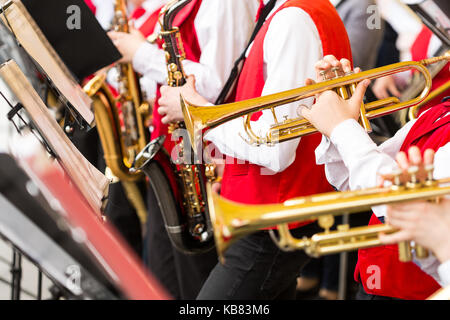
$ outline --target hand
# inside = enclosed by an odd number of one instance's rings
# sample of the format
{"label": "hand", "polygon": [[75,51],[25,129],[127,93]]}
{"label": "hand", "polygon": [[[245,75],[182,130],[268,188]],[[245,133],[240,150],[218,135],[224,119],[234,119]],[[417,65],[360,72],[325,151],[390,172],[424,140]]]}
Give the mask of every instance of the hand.
{"label": "hand", "polygon": [[187,78],[186,84],[180,87],[162,86],[160,90],[161,96],[158,101],[159,105],[158,112],[162,117],[162,123],[166,124],[184,120],[180,102],[180,95],[189,102],[198,105],[205,105],[209,102],[204,98],[196,91],[195,86],[195,77],[192,75]]}
{"label": "hand", "polygon": [[[344,58],[339,61],[335,56],[331,55],[327,55],[322,59],[315,64],[316,76],[318,82],[337,77],[335,73],[331,71],[334,68],[338,69],[337,72],[339,76],[343,76],[347,73],[352,72],[352,66],[349,60]],[[361,71],[360,68],[355,68],[354,72],[357,73]]]}
{"label": "hand", "polygon": [[438,203],[432,203],[424,201],[416,202],[410,202],[402,204],[388,206],[387,213],[387,223],[401,230],[397,232],[389,235],[380,235],[379,239],[384,244],[389,244],[412,240],[421,245],[433,251],[439,261],[444,262],[450,259],[450,199],[445,199]]}
{"label": "hand", "polygon": [[146,40],[142,33],[136,29],[130,26],[130,33],[118,32],[114,31],[108,32],[108,36],[110,37],[114,44],[122,55],[123,57],[117,62],[122,63],[127,63],[132,62],[133,58],[135,54],[139,48]]}
{"label": "hand", "polygon": [[[397,163],[402,173],[400,176],[400,182],[403,184],[410,180],[410,175],[407,170],[412,166],[417,166],[419,170],[416,176],[419,181],[425,181],[427,178],[426,166],[433,164],[435,154],[434,150],[430,149],[425,150],[423,157],[420,150],[417,146],[413,146],[408,149],[408,155],[402,151],[396,154],[396,159]],[[393,182],[394,178],[394,174],[380,174],[379,177],[379,186],[381,186],[387,181]]]}
{"label": "hand", "polygon": [[353,119],[358,120],[360,113],[360,109],[367,88],[370,83],[370,80],[365,80],[359,83],[352,97],[348,100],[344,100],[333,91],[326,91],[317,96],[316,103],[312,105],[310,109],[304,106],[300,109],[301,115],[305,118],[318,130],[323,134],[329,137],[335,128],[341,123],[349,119]]}
{"label": "hand", "polygon": [[376,79],[372,87],[372,90],[375,95],[378,99],[382,99],[390,97],[393,95],[397,97],[401,97],[401,93],[398,88],[395,80],[395,76],[394,75],[391,75]]}

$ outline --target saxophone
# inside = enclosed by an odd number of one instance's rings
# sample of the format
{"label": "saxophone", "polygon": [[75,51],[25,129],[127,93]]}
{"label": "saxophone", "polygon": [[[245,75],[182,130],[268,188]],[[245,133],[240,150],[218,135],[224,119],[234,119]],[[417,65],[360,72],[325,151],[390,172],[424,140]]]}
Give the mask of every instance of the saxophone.
{"label": "saxophone", "polygon": [[[142,223],[146,222],[147,210],[143,198],[136,183],[144,179],[144,174],[131,170],[135,158],[141,150],[145,147],[149,140],[149,134],[145,127],[145,121],[151,113],[149,104],[145,102],[140,88],[138,75],[134,71],[131,63],[120,63],[115,66],[118,76],[118,96],[115,96],[106,83],[106,77],[105,73],[99,73],[84,86],[85,92],[92,98],[97,128],[104,152],[104,157],[107,167],[107,175],[112,176],[113,181],[121,181],[128,199],[135,209]],[[115,31],[129,32],[129,30],[125,0],[115,0],[115,12],[112,27]],[[122,115],[119,114],[118,105],[121,107]]]}
{"label": "saxophone", "polygon": [[[205,252],[214,247],[213,231],[208,212],[206,188],[206,181],[213,181],[215,174],[214,165],[210,164],[203,165],[195,164],[190,161],[182,161],[186,154],[193,154],[192,150],[185,152],[187,148],[191,149],[188,138],[185,142],[181,137],[177,146],[176,145],[178,158],[171,163],[171,173],[166,171],[166,175],[174,175],[178,192],[172,190],[172,192],[181,194],[178,200],[177,211],[167,207],[161,209],[168,233],[174,246],[183,252],[188,254]],[[177,0],[168,3],[161,11],[160,16],[161,31],[160,36],[164,43],[162,48],[165,49],[168,74],[168,86],[181,86],[186,83],[186,76],[183,70],[182,61],[185,57],[181,36],[178,28],[173,26],[173,21],[177,13],[192,0]],[[161,150],[162,140],[161,136],[159,141],[152,141],[148,147],[136,158],[136,168],[141,170],[149,176],[151,183],[155,183],[156,178],[155,168],[149,169],[155,164],[150,160]],[[175,134],[175,130],[184,128],[184,122],[169,125],[169,135]],[[159,203],[167,206],[166,201],[161,201],[161,197],[156,194]],[[154,186],[155,193],[164,188]]]}

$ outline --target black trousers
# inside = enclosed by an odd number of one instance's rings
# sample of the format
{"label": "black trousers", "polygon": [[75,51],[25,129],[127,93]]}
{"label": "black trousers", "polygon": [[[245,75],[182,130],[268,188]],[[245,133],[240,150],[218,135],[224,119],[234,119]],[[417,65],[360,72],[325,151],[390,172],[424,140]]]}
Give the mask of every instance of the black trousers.
{"label": "black trousers", "polygon": [[156,198],[151,188],[149,188],[147,201],[149,210],[147,229],[146,235],[144,241],[144,251],[143,258],[145,263],[153,274],[168,291],[174,299],[191,300],[195,299],[209,274],[218,261],[215,248],[205,253],[193,255],[184,254],[173,247],[170,240],[164,225],[163,217],[159,208],[156,204]]}
{"label": "black trousers", "polygon": [[[296,280],[301,270],[311,258],[302,250],[286,252],[279,249],[271,239],[268,231],[261,231],[242,238],[232,245],[225,253],[225,264],[217,264],[211,273],[196,299],[203,300],[284,300],[295,299],[296,293]],[[292,234],[296,237],[310,236],[320,230],[315,222],[306,226],[292,230]]]}

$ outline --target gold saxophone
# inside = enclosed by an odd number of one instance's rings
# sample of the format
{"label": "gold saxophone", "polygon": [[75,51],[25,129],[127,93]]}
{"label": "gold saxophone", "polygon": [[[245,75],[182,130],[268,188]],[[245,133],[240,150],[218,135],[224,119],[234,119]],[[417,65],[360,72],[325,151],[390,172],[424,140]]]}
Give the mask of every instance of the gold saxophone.
{"label": "gold saxophone", "polygon": [[[206,181],[214,180],[214,165],[195,164],[187,154],[192,154],[188,139],[179,138],[177,147],[177,158],[171,164],[172,172],[165,173],[170,180],[176,180],[176,186],[182,195],[177,201],[177,210],[173,210],[167,203],[162,203],[169,200],[153,188],[159,201],[165,207],[162,212],[168,234],[174,246],[181,251],[188,254],[205,252],[214,247],[213,233],[208,211],[206,191]],[[183,69],[182,62],[185,58],[185,54],[179,30],[177,27],[173,27],[173,21],[177,13],[192,0],[170,1],[161,11],[160,16],[161,31],[160,36],[164,42],[163,49],[165,49],[168,74],[168,86],[181,86],[186,83],[186,76]],[[151,160],[158,152],[161,142],[153,140],[136,159],[136,169],[142,171],[150,178],[150,182],[157,182],[158,170],[154,169],[154,164]],[[168,133],[174,137],[177,129],[184,128],[184,123],[180,122],[169,126]],[[172,194],[179,193],[172,188]],[[162,188],[160,183],[158,190]]]}
{"label": "gold saxophone", "polygon": [[[120,63],[115,66],[118,72],[118,97],[113,94],[106,83],[106,77],[105,73],[100,73],[90,80],[84,87],[85,92],[92,98],[97,128],[104,152],[104,158],[107,166],[114,179],[121,181],[128,199],[135,209],[142,223],[146,222],[147,210],[144,201],[136,183],[145,178],[142,173],[131,170],[135,158],[141,150],[145,147],[149,140],[149,134],[145,128],[145,121],[150,114],[150,106],[144,99],[140,87],[139,78],[133,69],[131,63]],[[116,0],[113,27],[114,31],[129,32],[129,30],[125,0]],[[121,108],[123,122],[121,121],[118,110],[118,104]]]}

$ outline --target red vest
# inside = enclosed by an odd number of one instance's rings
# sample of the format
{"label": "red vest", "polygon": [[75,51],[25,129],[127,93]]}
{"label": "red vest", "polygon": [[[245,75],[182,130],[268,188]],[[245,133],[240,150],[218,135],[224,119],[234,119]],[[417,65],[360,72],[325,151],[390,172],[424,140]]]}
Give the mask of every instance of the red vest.
{"label": "red vest", "polygon": [[[139,26],[138,30],[146,37],[150,36],[154,31],[155,29],[156,24],[157,24],[160,12],[163,7],[164,6],[162,6],[149,15],[145,21]],[[146,14],[146,10],[142,7],[139,7],[135,9],[131,15],[130,20],[137,20]]]}
{"label": "red vest", "polygon": [[[433,34],[425,25],[417,37],[411,48],[412,60],[417,61],[427,58],[428,54],[429,45]],[[449,72],[450,63],[447,63],[445,67],[433,78],[432,86],[431,90],[434,90],[442,85],[450,79],[450,70]],[[419,114],[433,106],[437,105],[444,97],[450,95],[450,90],[448,90],[443,93],[430,101],[419,109]]]}
{"label": "red vest", "polygon": [[[174,26],[179,27],[182,41],[186,55],[186,59],[195,62],[199,62],[201,54],[201,51],[196,32],[194,21],[203,0],[193,0],[177,14],[174,20]],[[168,135],[168,126],[160,122],[162,118],[157,111],[159,106],[157,102],[160,97],[160,91],[158,86],[156,101],[153,112],[153,123],[154,129],[151,138],[153,139],[165,134],[167,137],[164,144],[165,149],[171,154],[174,143]],[[162,43],[159,42],[160,48],[162,47]]]}
{"label": "red vest", "polygon": [[[371,294],[410,300],[425,299],[440,288],[437,282],[430,276],[425,273],[413,262],[403,263],[398,260],[398,245],[388,245],[372,248],[359,250],[358,255],[358,261],[355,272],[355,281],[359,276],[366,292]],[[400,150],[406,152],[410,146],[416,145],[421,149],[422,153],[427,149],[431,149],[436,150],[450,142],[450,116],[442,117],[448,112],[450,112],[450,100],[434,107],[420,117],[413,126],[407,136]],[[379,286],[374,287],[373,283],[374,270],[373,266],[378,266]],[[377,224],[381,223],[375,215],[372,215],[369,225]]]}
{"label": "red vest", "polygon": [[[234,159],[234,164],[226,164],[222,184],[221,195],[231,200],[243,203],[255,204],[280,203],[291,198],[324,192],[332,190],[325,176],[323,166],[316,165],[315,156],[315,149],[321,141],[321,135],[315,134],[302,138],[296,152],[295,162],[285,170],[276,174],[266,175],[261,174],[261,166],[249,163],[239,163]],[[345,28],[335,9],[328,0],[311,1],[307,0],[289,0],[275,14],[266,21],[256,37],[249,55],[245,61],[238,83],[236,91],[236,101],[259,97],[262,92],[265,82],[263,74],[263,47],[264,39],[273,16],[279,11],[289,7],[297,7],[302,9],[310,15],[318,29],[322,44],[324,56],[330,54],[335,55],[338,59],[345,58],[351,59],[351,49]],[[301,54],[301,44],[299,44],[299,54]]]}

